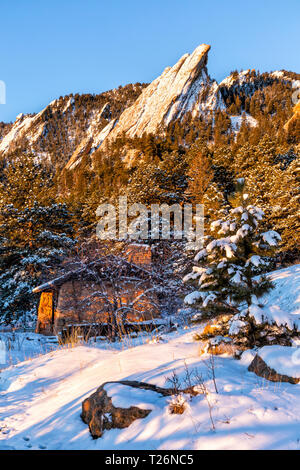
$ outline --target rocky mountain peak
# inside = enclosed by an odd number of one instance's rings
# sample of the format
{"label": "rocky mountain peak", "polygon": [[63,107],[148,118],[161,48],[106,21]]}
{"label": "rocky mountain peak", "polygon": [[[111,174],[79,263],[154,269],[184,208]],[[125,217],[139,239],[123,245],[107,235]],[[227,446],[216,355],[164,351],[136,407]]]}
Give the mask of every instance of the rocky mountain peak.
{"label": "rocky mountain peak", "polygon": [[40,161],[47,161],[59,166],[64,167],[71,157],[76,160],[75,152],[78,155],[83,153],[90,152],[98,146],[97,137],[105,126],[119,117],[123,110],[137,99],[145,84],[131,84],[96,95],[86,94],[67,95],[54,100],[37,114],[19,114],[13,124],[0,123],[0,159],[9,158],[17,150],[33,155]]}
{"label": "rocky mountain peak", "polygon": [[[283,71],[261,74],[254,70],[234,71],[219,84],[208,76],[207,64],[210,45],[202,44],[190,54],[185,54],[171,67],[167,67],[150,85],[138,83],[128,85],[96,95],[68,95],[52,101],[46,108],[37,114],[20,114],[13,124],[0,123],[0,159],[13,158],[15,151],[21,151],[34,156],[40,161],[46,161],[58,167],[74,170],[84,158],[88,158],[99,148],[106,150],[106,146],[125,133],[126,138],[140,137],[144,134],[163,135],[172,121],[181,120],[190,112],[192,118],[202,117],[208,123],[216,110],[226,111],[233,124],[233,132],[239,131],[242,121],[242,113],[247,112],[246,121],[251,126],[256,126],[257,122],[250,111],[250,101],[257,91],[267,89],[277,83],[282,84],[288,88],[299,88],[299,74]],[[297,126],[299,113],[297,108],[294,115],[285,128],[288,129],[290,125]]]}
{"label": "rocky mountain peak", "polygon": [[[125,132],[128,137],[140,136],[144,133],[156,133],[162,125],[167,126],[173,119],[177,119],[184,115],[187,111],[198,112],[202,111],[203,105],[202,94],[206,86],[211,86],[213,83],[208,76],[206,67],[210,45],[202,44],[196,48],[192,54],[184,54],[173,67],[167,67],[160,76],[153,81],[141,94],[134,104],[123,112],[118,121],[107,134],[104,140],[110,140]],[[212,104],[206,99],[205,107],[207,111],[210,105],[214,109],[217,104],[217,99]],[[109,129],[103,129],[104,133]]]}

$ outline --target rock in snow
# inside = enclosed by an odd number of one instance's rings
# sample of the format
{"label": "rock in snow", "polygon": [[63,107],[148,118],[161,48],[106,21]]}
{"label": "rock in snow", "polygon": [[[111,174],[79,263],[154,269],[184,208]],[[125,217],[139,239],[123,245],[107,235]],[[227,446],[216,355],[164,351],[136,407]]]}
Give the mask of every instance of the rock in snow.
{"label": "rock in snow", "polygon": [[172,396],[173,389],[166,389],[142,382],[134,381],[121,381],[117,382],[106,383],[99,387],[95,393],[94,393],[82,403],[82,419],[89,427],[91,434],[94,438],[98,438],[102,436],[104,431],[115,428],[123,429],[131,425],[135,420],[147,417],[153,407],[150,402],[157,399],[157,394],[164,396]]}

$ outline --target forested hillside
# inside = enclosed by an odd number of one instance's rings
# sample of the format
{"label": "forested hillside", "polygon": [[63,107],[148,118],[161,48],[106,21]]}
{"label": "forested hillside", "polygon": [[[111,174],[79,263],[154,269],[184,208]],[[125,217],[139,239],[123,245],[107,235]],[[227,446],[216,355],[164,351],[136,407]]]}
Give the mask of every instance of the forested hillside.
{"label": "forested hillside", "polygon": [[[147,86],[141,84],[129,85],[97,95],[71,95],[58,98],[37,115],[20,115],[14,124],[0,124],[0,267],[1,292],[0,296],[1,318],[7,321],[33,309],[32,287],[63,270],[67,259],[72,259],[95,235],[97,206],[104,202],[116,203],[120,195],[127,195],[129,202],[151,203],[205,203],[205,227],[209,235],[209,225],[230,210],[236,180],[243,178],[250,203],[260,207],[265,213],[264,228],[278,231],[282,238],[276,258],[278,263],[295,262],[299,256],[300,237],[299,208],[299,168],[300,145],[299,114],[292,99],[300,82],[300,74],[285,71],[262,74],[254,70],[239,72],[235,71],[218,85],[208,74],[206,70],[208,47],[190,55],[185,55],[172,69],[168,68],[160,77]],[[123,126],[127,115],[137,127],[141,121],[157,130],[153,133],[133,133]],[[169,110],[157,127],[158,116]],[[152,97],[159,96],[159,104]],[[170,85],[171,77],[176,86]],[[168,119],[172,111],[174,118]]]}

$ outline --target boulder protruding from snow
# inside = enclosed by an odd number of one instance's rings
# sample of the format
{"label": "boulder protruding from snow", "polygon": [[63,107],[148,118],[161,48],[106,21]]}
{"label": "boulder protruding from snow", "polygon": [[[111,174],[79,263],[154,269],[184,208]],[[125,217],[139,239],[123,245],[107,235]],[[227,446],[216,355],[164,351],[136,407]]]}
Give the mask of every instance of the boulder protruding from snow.
{"label": "boulder protruding from snow", "polygon": [[292,384],[296,384],[300,382],[300,348],[281,346],[266,346],[261,349],[258,352],[251,363],[248,369],[250,371],[261,377],[273,382],[287,382]]}
{"label": "boulder protruding from snow", "polygon": [[[100,386],[95,393],[94,393],[82,403],[82,412],[81,416],[83,421],[88,425],[93,438],[98,438],[102,436],[104,431],[116,428],[122,429],[128,427],[137,419],[141,419],[147,417],[152,410],[150,404],[149,409],[144,404],[137,406],[133,405],[134,399],[134,395],[133,390],[128,390],[131,398],[128,402],[128,406],[122,405],[115,401],[111,390],[111,385],[121,385],[129,388],[142,390],[150,392],[154,392],[163,396],[170,396],[174,393],[173,389],[163,388],[151,384],[135,381],[120,381],[118,382],[107,382]],[[136,399],[138,405],[140,400]],[[125,392],[123,395],[126,396]]]}

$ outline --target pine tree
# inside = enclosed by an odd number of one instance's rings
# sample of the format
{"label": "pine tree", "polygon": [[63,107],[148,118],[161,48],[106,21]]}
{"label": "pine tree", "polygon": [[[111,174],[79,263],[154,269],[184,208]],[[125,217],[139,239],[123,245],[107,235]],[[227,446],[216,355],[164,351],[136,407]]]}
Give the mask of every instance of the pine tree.
{"label": "pine tree", "polygon": [[299,188],[300,174],[300,158],[296,157],[289,165],[286,171],[278,171],[278,177],[274,182],[273,190],[271,194],[272,198],[270,203],[272,210],[270,217],[275,228],[281,234],[282,240],[281,250],[287,251],[287,250],[299,252],[300,242],[300,192]]}
{"label": "pine tree", "polygon": [[261,232],[259,227],[264,215],[261,209],[249,204],[247,195],[244,191],[245,185],[242,179],[238,181],[236,194],[230,201],[232,206],[226,218],[214,221],[211,225],[211,232],[215,234],[213,239],[209,237],[204,248],[196,255],[195,260],[198,264],[194,266],[193,271],[186,276],[185,280],[197,285],[198,290],[187,296],[185,300],[187,304],[197,304],[202,311],[211,315],[220,311],[238,312],[238,306],[246,302],[249,307],[253,300],[260,297],[272,287],[270,281],[261,273],[268,266],[268,258],[272,253],[281,237],[276,231]]}
{"label": "pine tree", "polygon": [[275,142],[267,137],[260,141],[258,145],[251,145],[247,144],[241,148],[236,157],[235,162],[235,171],[236,177],[246,179],[247,192],[251,195],[252,203],[262,209],[265,214],[264,223],[266,227],[270,224],[270,215],[272,211],[272,205],[271,201],[274,193],[274,185],[276,180],[281,177],[282,173],[279,168],[275,163],[276,159],[276,147]]}
{"label": "pine tree", "polygon": [[41,206],[35,203],[32,207],[27,207],[23,209],[17,209],[12,205],[8,205],[1,209],[0,216],[0,322],[14,322],[19,320],[24,323],[24,317],[34,311],[34,304],[36,300],[32,294],[32,288],[54,274],[58,269],[61,262],[67,255],[74,245],[73,230],[70,224],[71,215],[63,204],[53,204],[49,206]]}
{"label": "pine tree", "polygon": [[192,199],[194,203],[198,204],[203,203],[204,196],[213,179],[214,175],[212,168],[211,163],[207,155],[200,148],[196,147],[189,153],[189,157],[191,161],[188,174],[189,180],[187,191],[188,196]]}
{"label": "pine tree", "polygon": [[55,196],[55,180],[53,170],[45,166],[35,162],[34,156],[30,155],[15,155],[10,162],[6,164],[5,168],[3,169],[0,181],[0,205],[3,207],[8,204],[12,204],[17,208],[32,207],[36,201],[43,204],[48,204]]}

